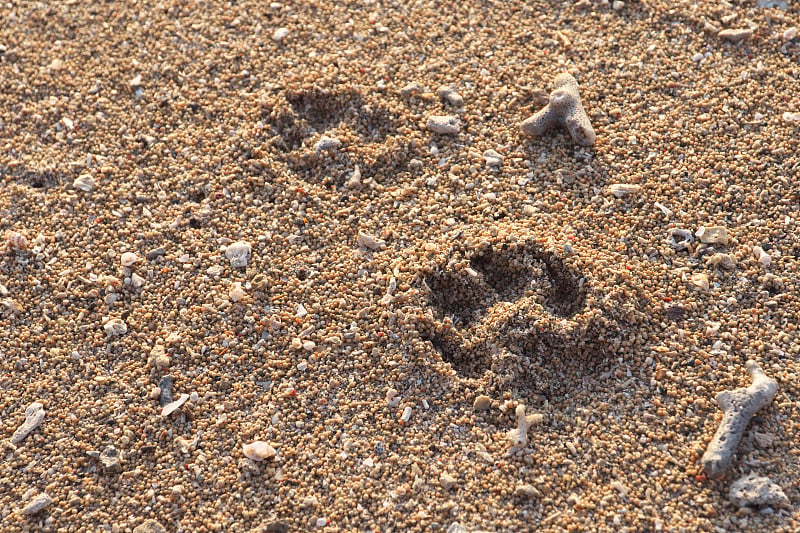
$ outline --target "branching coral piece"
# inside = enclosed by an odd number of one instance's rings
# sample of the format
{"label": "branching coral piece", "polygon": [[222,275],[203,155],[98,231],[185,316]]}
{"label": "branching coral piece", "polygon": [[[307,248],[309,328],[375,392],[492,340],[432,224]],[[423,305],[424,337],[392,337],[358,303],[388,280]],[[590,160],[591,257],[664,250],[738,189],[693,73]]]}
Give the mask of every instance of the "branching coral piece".
{"label": "branching coral piece", "polygon": [[518,427],[507,432],[507,436],[513,448],[524,448],[528,442],[527,432],[532,425],[543,421],[543,414],[525,415],[526,408],[524,404],[519,404],[516,408],[515,413],[517,420]]}
{"label": "branching coral piece", "polygon": [[703,467],[707,476],[713,479],[720,478],[730,466],[734,455],[747,426],[754,414],[771,403],[776,395],[778,384],[774,379],[768,377],[755,361],[747,361],[746,368],[753,381],[750,387],[720,392],[716,397],[716,401],[724,413],[722,421],[702,458]]}
{"label": "branching coral piece", "polygon": [[577,82],[573,76],[568,73],[562,73],[556,77],[548,105],[529,118],[522,122],[520,126],[524,133],[533,136],[539,136],[552,127],[557,125],[566,128],[577,143],[584,146],[589,146],[594,144],[596,137],[588,116],[581,103]]}

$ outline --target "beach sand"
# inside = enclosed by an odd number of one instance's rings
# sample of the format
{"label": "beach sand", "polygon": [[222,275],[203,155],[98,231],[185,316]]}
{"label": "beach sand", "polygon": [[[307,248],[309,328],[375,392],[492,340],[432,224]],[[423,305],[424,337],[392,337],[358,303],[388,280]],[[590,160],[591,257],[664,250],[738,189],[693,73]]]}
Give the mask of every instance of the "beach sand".
{"label": "beach sand", "polygon": [[[458,2],[167,2],[10,2],[0,7],[0,231],[4,236],[0,268],[0,527],[4,531],[264,531],[798,531],[800,420],[798,341],[800,118],[800,7],[773,2],[626,2],[472,1]],[[731,466],[721,479],[709,479],[700,460],[723,416],[714,395],[749,385],[748,359],[779,383],[776,398],[749,422]],[[519,124],[546,105],[556,75],[572,73],[597,141],[585,147],[557,127],[535,137],[523,135]],[[787,500],[739,509],[728,495],[733,482],[751,472],[777,483]]]}

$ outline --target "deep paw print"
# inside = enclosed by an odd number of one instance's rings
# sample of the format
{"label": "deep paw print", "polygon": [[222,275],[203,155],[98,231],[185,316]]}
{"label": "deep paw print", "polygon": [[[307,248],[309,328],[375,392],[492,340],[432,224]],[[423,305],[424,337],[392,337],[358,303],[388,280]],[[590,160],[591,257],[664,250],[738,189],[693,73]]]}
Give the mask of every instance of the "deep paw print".
{"label": "deep paw print", "polygon": [[[413,145],[404,145],[396,136],[396,124],[389,111],[383,107],[370,105],[356,90],[327,91],[313,86],[299,90],[287,91],[285,95],[285,104],[268,110],[266,120],[276,135],[272,138],[272,145],[285,155],[283,159],[290,170],[310,181],[339,186],[352,174],[356,165],[363,176],[380,180],[407,169],[408,163],[417,152]],[[337,138],[342,142],[342,146],[334,150],[314,151],[313,141],[323,134]]]}
{"label": "deep paw print", "polygon": [[463,378],[490,378],[489,382],[505,387],[509,385],[550,397],[568,392],[570,382],[579,379],[609,355],[609,344],[605,342],[603,333],[608,327],[601,314],[589,308],[587,297],[591,295],[585,278],[556,255],[543,249],[532,240],[522,244],[487,245],[474,251],[454,250],[450,260],[427,273],[424,278],[432,318],[419,322],[420,333]]}

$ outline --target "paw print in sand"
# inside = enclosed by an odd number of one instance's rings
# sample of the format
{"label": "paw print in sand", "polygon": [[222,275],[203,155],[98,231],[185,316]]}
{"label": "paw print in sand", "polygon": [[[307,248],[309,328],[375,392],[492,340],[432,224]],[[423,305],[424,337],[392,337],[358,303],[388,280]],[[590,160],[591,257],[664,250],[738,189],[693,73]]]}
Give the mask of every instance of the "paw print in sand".
{"label": "paw print in sand", "polygon": [[315,87],[307,87],[297,90],[287,90],[282,101],[266,110],[265,122],[270,126],[273,136],[270,142],[278,150],[279,156],[291,171],[307,181],[339,186],[351,178],[357,166],[362,178],[381,180],[406,170],[409,162],[418,152],[414,144],[404,144],[399,140],[394,119],[386,108],[369,104],[357,90],[347,89],[331,91]]}
{"label": "paw print in sand", "polygon": [[586,279],[554,253],[545,250],[532,240],[521,244],[484,244],[475,250],[454,249],[449,261],[426,273],[423,286],[428,294],[429,313],[418,325],[421,336],[431,344],[462,378],[485,380],[490,388],[518,387],[525,393],[537,393],[552,399],[569,394],[571,385],[583,379],[597,364],[605,361],[613,350],[611,339],[618,334],[616,325],[606,319],[598,309],[593,309],[595,299]]}

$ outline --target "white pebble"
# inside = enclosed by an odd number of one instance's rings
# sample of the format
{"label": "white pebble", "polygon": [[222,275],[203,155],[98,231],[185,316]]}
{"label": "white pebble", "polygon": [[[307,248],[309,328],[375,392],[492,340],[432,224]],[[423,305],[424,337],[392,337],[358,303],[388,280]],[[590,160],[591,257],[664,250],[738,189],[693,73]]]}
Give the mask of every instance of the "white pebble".
{"label": "white pebble", "polygon": [[328,523],[328,521],[326,518],[322,517],[316,519],[316,526],[319,528],[325,527]]}
{"label": "white pebble", "polygon": [[410,406],[406,406],[404,409],[400,418],[400,423],[404,424],[408,422],[410,419],[412,413],[412,409]]}
{"label": "white pebble", "polygon": [[131,284],[135,289],[139,289],[140,288],[144,285],[145,281],[145,279],[136,273],[131,274]]}
{"label": "white pebble", "polygon": [[790,41],[794,39],[798,34],[798,28],[794,26],[793,26],[784,31],[782,36],[784,41]]}
{"label": "white pebble", "polygon": [[625,3],[621,0],[615,0],[612,4],[612,8],[616,11],[620,10],[624,7]]}
{"label": "white pebble", "polygon": [[276,29],[273,33],[272,37],[273,41],[280,43],[288,36],[289,30],[284,27]]}
{"label": "white pebble", "polygon": [[302,372],[303,371],[307,370],[308,366],[308,363],[304,361],[303,361],[296,366],[297,370]]}
{"label": "white pebble", "polygon": [[246,457],[254,461],[261,461],[275,457],[277,455],[277,451],[270,445],[266,442],[262,441],[253,441],[255,442],[243,445],[243,452]]}
{"label": "white pebble", "polygon": [[136,253],[130,252],[125,252],[121,254],[120,261],[121,265],[125,267],[129,267],[136,263],[139,259]]}
{"label": "white pebble", "polygon": [[704,57],[704,55],[703,54],[698,52],[692,57],[692,61],[694,62],[698,62],[701,61]]}

